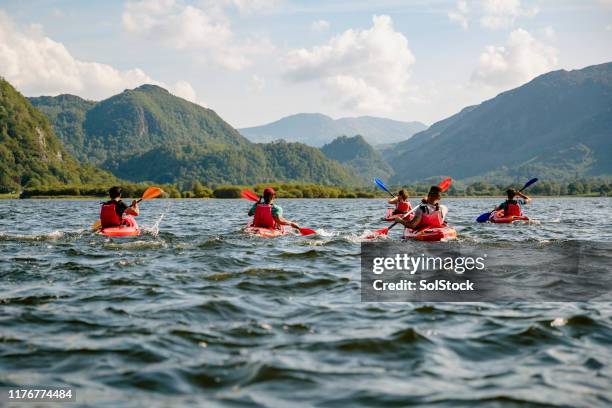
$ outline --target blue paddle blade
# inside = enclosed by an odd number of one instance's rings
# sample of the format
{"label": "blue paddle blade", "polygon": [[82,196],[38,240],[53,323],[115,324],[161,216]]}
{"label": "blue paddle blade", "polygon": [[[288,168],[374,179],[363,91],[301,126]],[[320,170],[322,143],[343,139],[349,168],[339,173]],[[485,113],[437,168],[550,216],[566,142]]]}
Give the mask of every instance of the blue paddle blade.
{"label": "blue paddle blade", "polygon": [[376,180],[374,180],[378,187],[379,187],[386,192],[392,195],[393,195],[387,188],[381,180],[377,178],[374,179]]}
{"label": "blue paddle blade", "polygon": [[538,178],[534,178],[525,183],[525,184],[521,190],[520,191],[524,190],[525,189],[531,185],[535,183],[539,180]]}
{"label": "blue paddle blade", "polygon": [[491,214],[491,212],[487,212],[480,215],[476,220],[477,222],[481,223],[486,222],[488,221]]}

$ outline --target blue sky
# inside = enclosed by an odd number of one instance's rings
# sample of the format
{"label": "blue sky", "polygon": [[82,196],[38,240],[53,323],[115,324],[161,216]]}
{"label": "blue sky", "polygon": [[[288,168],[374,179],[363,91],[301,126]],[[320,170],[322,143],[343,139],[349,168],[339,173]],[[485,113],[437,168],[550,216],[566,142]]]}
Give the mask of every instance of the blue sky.
{"label": "blue sky", "polygon": [[157,83],[178,95],[212,109],[236,127],[258,125],[298,112],[320,112],[333,117],[371,115],[432,123],[551,70],[579,68],[612,60],[612,0],[572,1],[523,0],[381,1],[207,0],[197,1],[164,0],[95,2],[35,0],[28,2],[5,0],[0,3],[0,74],[29,96],[69,93],[98,100],[146,82]]}

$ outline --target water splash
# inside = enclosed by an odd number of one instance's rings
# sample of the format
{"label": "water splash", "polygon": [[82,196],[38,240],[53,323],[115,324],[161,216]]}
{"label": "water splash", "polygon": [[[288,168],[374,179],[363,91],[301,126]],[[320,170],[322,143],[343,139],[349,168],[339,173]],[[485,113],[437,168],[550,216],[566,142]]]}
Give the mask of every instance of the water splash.
{"label": "water splash", "polygon": [[151,228],[143,228],[143,232],[144,231],[154,237],[157,237],[159,234],[159,229],[161,222],[163,219],[165,215],[169,210],[170,208],[170,204],[168,204],[163,210],[161,214],[157,220],[155,222]]}

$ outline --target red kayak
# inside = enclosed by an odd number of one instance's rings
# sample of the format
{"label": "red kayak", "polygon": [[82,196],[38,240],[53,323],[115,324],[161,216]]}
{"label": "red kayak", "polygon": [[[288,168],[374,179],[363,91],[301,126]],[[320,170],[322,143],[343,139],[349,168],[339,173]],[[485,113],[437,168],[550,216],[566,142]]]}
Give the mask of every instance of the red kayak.
{"label": "red kayak", "polygon": [[251,235],[259,236],[269,238],[281,236],[287,233],[284,227],[282,226],[279,228],[271,228],[255,227],[250,224],[245,227],[244,232]]}
{"label": "red kayak", "polygon": [[123,225],[114,227],[109,227],[101,229],[99,232],[106,236],[117,237],[140,236],[141,232],[134,218],[134,217],[127,215],[123,217]]}
{"label": "red kayak", "polygon": [[419,230],[414,230],[405,228],[403,238],[406,239],[412,239],[422,241],[445,241],[449,240],[456,239],[457,235],[456,231],[453,227],[449,226],[445,226],[438,228],[431,228],[427,227]]}
{"label": "red kayak", "polygon": [[523,215],[519,216],[504,216],[504,211],[502,210],[492,212],[490,216],[489,221],[493,223],[506,223],[525,222],[529,222],[530,220],[529,218]]}

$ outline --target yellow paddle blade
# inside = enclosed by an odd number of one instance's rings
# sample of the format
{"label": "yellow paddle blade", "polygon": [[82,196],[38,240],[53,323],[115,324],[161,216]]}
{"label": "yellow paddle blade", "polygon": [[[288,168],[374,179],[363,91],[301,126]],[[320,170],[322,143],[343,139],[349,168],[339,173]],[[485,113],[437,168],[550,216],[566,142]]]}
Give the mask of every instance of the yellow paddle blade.
{"label": "yellow paddle blade", "polygon": [[101,229],[101,222],[102,221],[98,220],[91,226],[92,230],[97,230]]}
{"label": "yellow paddle blade", "polygon": [[148,187],[144,192],[140,200],[144,200],[153,198],[157,197],[163,193],[162,189],[158,187]]}

